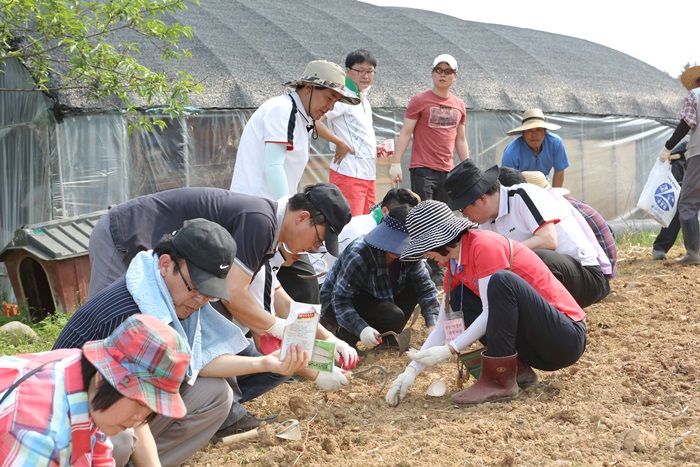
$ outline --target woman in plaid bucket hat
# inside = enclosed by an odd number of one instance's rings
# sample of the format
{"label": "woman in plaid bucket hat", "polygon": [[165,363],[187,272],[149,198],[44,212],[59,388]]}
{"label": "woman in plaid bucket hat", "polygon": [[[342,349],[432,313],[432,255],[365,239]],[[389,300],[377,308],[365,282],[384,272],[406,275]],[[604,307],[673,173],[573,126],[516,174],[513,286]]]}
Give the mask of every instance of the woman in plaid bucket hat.
{"label": "woman in plaid bucket hat", "polygon": [[146,422],[153,413],[175,418],[183,418],[187,411],[178,391],[190,361],[189,347],[182,337],[171,327],[151,315],[137,314],[124,321],[107,339],[88,342],[81,349],[64,349],[35,354],[0,357],[0,457],[3,465],[46,465],[67,466],[114,465],[111,446],[106,437]]}
{"label": "woman in plaid bucket hat", "polygon": [[570,294],[532,250],[495,232],[483,230],[472,230],[473,224],[465,218],[457,218],[445,203],[430,200],[419,203],[409,214],[406,222],[411,241],[400,257],[404,260],[430,258],[447,267],[444,291],[449,294],[450,310],[461,312],[464,329],[459,335],[447,341],[445,309],[441,309],[437,324],[420,351],[408,351],[413,361],[391,386],[386,398],[388,405],[397,406],[418,374],[425,368],[451,359],[452,355],[465,351],[478,340],[489,347],[481,353],[481,371],[476,383],[452,396],[453,402],[461,406],[513,399],[522,389],[537,383],[537,377],[531,366],[549,372],[574,364],[584,351],[586,340],[585,314]]}

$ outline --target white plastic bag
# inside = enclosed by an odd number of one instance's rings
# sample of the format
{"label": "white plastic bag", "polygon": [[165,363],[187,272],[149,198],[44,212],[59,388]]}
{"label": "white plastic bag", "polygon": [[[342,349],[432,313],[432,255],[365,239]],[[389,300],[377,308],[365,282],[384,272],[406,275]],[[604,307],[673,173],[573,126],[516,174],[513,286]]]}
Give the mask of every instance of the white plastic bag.
{"label": "white plastic bag", "polygon": [[670,161],[661,162],[657,159],[652,169],[640,196],[637,206],[648,214],[653,219],[664,227],[668,227],[676,212],[678,199],[680,194],[680,186],[672,174]]}

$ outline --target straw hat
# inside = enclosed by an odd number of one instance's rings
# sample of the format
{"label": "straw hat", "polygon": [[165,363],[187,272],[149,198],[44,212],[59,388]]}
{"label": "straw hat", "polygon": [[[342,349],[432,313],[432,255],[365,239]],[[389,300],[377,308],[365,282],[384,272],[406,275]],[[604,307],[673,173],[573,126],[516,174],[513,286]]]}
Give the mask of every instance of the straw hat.
{"label": "straw hat", "polygon": [[[544,189],[550,189],[551,187],[545,176],[542,172],[538,171],[523,171],[522,174],[525,178],[526,182],[540,187]],[[570,193],[570,190],[560,187],[558,187],[553,189],[564,197]]]}
{"label": "straw hat", "polygon": [[360,99],[356,93],[349,90],[346,86],[346,76],[344,70],[338,65],[329,61],[321,60],[315,60],[308,63],[301,78],[284,83],[285,86],[294,88],[303,84],[309,84],[319,87],[332,89],[338,92],[342,96],[339,102],[352,105],[356,105],[360,103]]}
{"label": "straw hat", "polygon": [[409,212],[406,223],[410,239],[408,247],[402,253],[400,259],[406,261],[416,261],[422,259],[424,253],[443,246],[454,239],[461,232],[476,225],[467,219],[456,217],[446,204],[435,200],[427,200],[420,203]]}
{"label": "straw hat", "polygon": [[517,134],[521,134],[523,131],[535,128],[544,128],[548,130],[557,130],[561,128],[559,125],[547,123],[543,113],[541,109],[536,108],[534,109],[530,109],[524,112],[522,119],[521,126],[513,129],[507,132],[507,135],[511,136]]}
{"label": "straw hat", "polygon": [[698,80],[700,77],[700,66],[696,66],[686,69],[681,76],[680,81],[684,85],[686,89],[691,90],[699,86]]}

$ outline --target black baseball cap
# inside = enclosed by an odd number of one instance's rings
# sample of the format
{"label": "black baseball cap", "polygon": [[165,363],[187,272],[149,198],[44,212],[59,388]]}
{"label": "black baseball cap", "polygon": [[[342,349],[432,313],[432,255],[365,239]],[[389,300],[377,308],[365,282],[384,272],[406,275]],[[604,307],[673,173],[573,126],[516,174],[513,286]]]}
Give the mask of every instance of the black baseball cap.
{"label": "black baseball cap", "polygon": [[202,294],[212,297],[229,300],[226,278],[231,268],[237,252],[237,245],[230,233],[220,225],[211,221],[201,218],[197,218],[185,221],[182,227],[173,233],[172,244],[185,259],[193,285]]}
{"label": "black baseball cap", "polygon": [[312,204],[322,213],[326,220],[325,222],[326,230],[324,243],[328,252],[337,257],[338,255],[338,236],[344,227],[351,219],[352,215],[349,203],[340,190],[335,184],[321,182],[316,184],[306,192]]}

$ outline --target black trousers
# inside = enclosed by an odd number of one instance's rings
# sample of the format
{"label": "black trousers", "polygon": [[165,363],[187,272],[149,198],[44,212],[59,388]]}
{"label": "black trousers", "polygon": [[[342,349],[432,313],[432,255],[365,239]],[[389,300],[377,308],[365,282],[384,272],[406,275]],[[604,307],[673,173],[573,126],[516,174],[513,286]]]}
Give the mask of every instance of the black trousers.
{"label": "black trousers", "polygon": [[610,293],[609,278],[604,275],[600,266],[583,266],[580,261],[573,257],[550,250],[539,249],[534,251],[543,261],[553,274],[565,287],[571,294],[579,305],[584,308],[601,300]]}
{"label": "black trousers", "polygon": [[665,228],[661,228],[653,244],[653,250],[659,250],[667,253],[675,243],[681,228],[678,211],[677,210],[674,216],[668,227]]}
{"label": "black trousers", "polygon": [[316,304],[320,304],[320,289],[317,279],[304,279],[297,276],[302,275],[314,275],[316,273],[307,256],[304,255],[290,266],[282,266],[277,272],[277,278],[280,283],[289,296],[295,301],[303,303]]}
{"label": "black trousers", "polygon": [[[584,322],[575,322],[548,303],[536,290],[520,277],[508,270],[501,270],[491,276],[488,289],[489,314],[486,333],[481,342],[488,346],[487,356],[502,357],[512,355],[517,351],[520,359],[532,367],[547,371],[553,371],[569,366],[577,361],[584,352],[586,343],[586,328]],[[462,310],[465,327],[469,327],[482,312],[481,299],[463,284],[453,290],[450,297],[452,310]]]}
{"label": "black trousers", "polygon": [[[412,289],[406,287],[402,292],[394,297],[394,303],[377,299],[376,297],[368,295],[359,295],[352,299],[353,306],[357,312],[367,324],[381,333],[389,331],[399,333],[403,330],[411,316],[413,311],[418,303],[418,297]],[[338,337],[353,345],[359,341],[359,336],[355,335],[350,331],[341,327],[337,331]],[[331,304],[324,312],[324,316],[332,327],[339,326],[335,316],[335,311]]]}
{"label": "black trousers", "polygon": [[444,186],[447,174],[447,172],[442,172],[427,168],[420,167],[418,168],[409,169],[411,178],[411,190],[415,192],[423,201],[431,199],[441,201],[446,203],[449,199]]}

